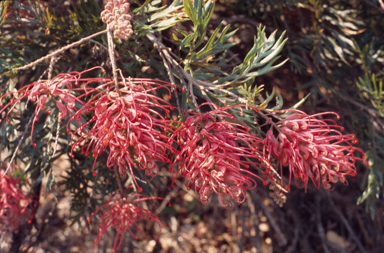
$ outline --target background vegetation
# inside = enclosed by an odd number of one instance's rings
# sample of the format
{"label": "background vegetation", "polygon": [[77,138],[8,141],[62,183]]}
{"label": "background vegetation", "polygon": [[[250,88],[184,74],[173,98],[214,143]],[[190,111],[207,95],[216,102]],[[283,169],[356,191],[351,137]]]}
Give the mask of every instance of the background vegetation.
{"label": "background vegetation", "polygon": [[[384,204],[383,200],[384,146],[384,100],[382,86],[384,78],[384,6],[381,0],[298,1],[218,0],[205,33],[199,35],[206,42],[220,24],[231,25],[226,34],[239,30],[227,40],[234,46],[226,49],[226,56],[214,60],[222,68],[230,68],[240,64],[254,45],[254,35],[258,35],[258,27],[264,27],[268,36],[275,31],[277,39],[284,33],[288,39],[280,54],[282,59],[290,58],[282,67],[252,79],[247,83],[257,88],[264,84],[264,90],[257,99],[264,101],[274,88],[282,97],[286,109],[310,94],[300,109],[310,114],[335,110],[342,118],[339,124],[345,126],[345,132],[357,134],[358,146],[364,150],[369,164],[359,163],[357,176],[349,179],[349,185],[336,184],[334,191],[328,192],[309,185],[306,193],[292,185],[285,205],[281,208],[273,202],[268,189],[260,184],[256,191],[249,194],[245,203],[228,211],[213,204],[203,205],[196,201],[196,197],[181,184],[172,189],[168,186],[172,178],[165,167],[153,182],[154,186],[144,190],[149,194],[164,197],[171,201],[172,206],[162,205],[155,211],[168,226],[158,233],[159,241],[142,238],[136,242],[126,237],[120,252],[214,252],[309,252],[380,252],[384,247]],[[99,170],[96,180],[92,173],[93,159],[77,153],[71,159],[66,144],[68,138],[64,130],[60,132],[59,147],[56,157],[51,157],[51,143],[55,138],[58,121],[46,119],[37,124],[33,139],[40,140],[38,149],[33,149],[31,143],[25,142],[15,161],[24,171],[22,178],[30,183],[32,191],[42,206],[35,205],[38,214],[32,224],[25,224],[5,241],[4,248],[10,247],[13,252],[32,252],[32,247],[47,252],[71,252],[91,250],[96,230],[77,232],[70,224],[83,228],[85,218],[103,202],[103,198],[117,188],[115,175],[106,168]],[[48,67],[49,62],[44,62],[28,70],[9,72],[13,68],[25,65],[46,55],[50,52],[101,30],[103,24],[100,18],[103,2],[94,0],[68,1],[37,1],[2,1],[0,9],[0,89],[3,94],[36,81]],[[152,17],[148,13],[161,13],[153,7],[168,6],[173,2],[165,1],[133,1],[131,10],[137,10],[132,21],[135,33],[127,42],[116,44],[117,61],[125,76],[170,80],[162,60],[146,34],[153,33],[177,57],[190,59],[191,68],[201,69],[199,74],[206,75],[211,65],[188,56],[188,43],[180,46],[183,35],[195,32],[193,21],[175,22],[187,18],[182,8],[171,10],[181,14],[171,19]],[[96,42],[88,42],[62,53],[53,68],[53,75],[101,66],[111,71],[105,37],[97,37]],[[16,133],[23,133],[33,112],[32,106],[27,106],[22,115],[10,124],[1,124],[1,161],[8,161],[20,140]],[[108,250],[113,241],[106,238],[99,250]],[[143,228],[150,236],[155,232],[143,222]]]}

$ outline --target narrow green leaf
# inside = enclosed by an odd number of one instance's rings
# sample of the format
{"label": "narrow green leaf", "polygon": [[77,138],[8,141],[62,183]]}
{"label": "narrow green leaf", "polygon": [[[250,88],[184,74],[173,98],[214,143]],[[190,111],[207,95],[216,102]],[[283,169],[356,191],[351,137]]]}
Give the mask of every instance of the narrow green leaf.
{"label": "narrow green leaf", "polygon": [[185,46],[189,46],[190,44],[190,43],[194,37],[194,34],[189,34],[181,43],[179,48],[181,49]]}
{"label": "narrow green leaf", "polygon": [[195,10],[192,5],[191,1],[183,1],[185,11],[187,15],[192,21],[195,24],[197,24],[196,13],[195,15]]}

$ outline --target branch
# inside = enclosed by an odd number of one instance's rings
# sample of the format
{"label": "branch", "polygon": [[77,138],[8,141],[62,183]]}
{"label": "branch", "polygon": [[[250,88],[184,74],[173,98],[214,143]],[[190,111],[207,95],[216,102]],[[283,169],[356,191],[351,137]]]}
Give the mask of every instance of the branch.
{"label": "branch", "polygon": [[5,175],[7,174],[18,151],[25,137],[25,135],[29,128],[32,122],[32,120],[35,116],[35,113],[33,113],[31,117],[23,134],[18,144],[18,145],[13,153],[12,157],[4,174]]}
{"label": "branch", "polygon": [[316,214],[317,226],[318,232],[320,236],[322,242],[322,246],[325,253],[330,253],[330,252],[327,246],[326,241],[325,233],[324,228],[322,224],[320,212],[320,199],[318,196],[316,199]]}
{"label": "branch", "polygon": [[[247,100],[242,98],[239,96],[229,91],[220,88],[232,84],[230,83],[224,84],[219,86],[214,84],[195,79],[183,69],[180,65],[171,55],[168,50],[161,50],[165,57],[173,66],[177,72],[181,74],[180,78],[183,79],[182,76],[184,76],[187,81],[190,82],[189,86],[192,84],[200,90],[207,101],[211,101],[206,92],[210,90],[216,90],[222,93],[230,96],[242,103],[246,104]],[[153,34],[146,34],[147,38],[151,41],[158,50],[160,50],[160,48],[165,49],[165,45],[160,42]],[[194,101],[193,92],[191,89],[190,91],[192,94],[192,98]],[[188,88],[188,86],[185,87]]]}
{"label": "branch", "polygon": [[78,41],[61,48],[39,59],[33,62],[28,64],[21,67],[16,68],[12,69],[13,71],[24,70],[34,66],[44,61],[61,53],[71,48],[79,45],[97,36],[107,33],[108,30],[104,30],[89,36],[81,39]]}
{"label": "branch", "polygon": [[[248,191],[246,194],[247,204],[249,208],[251,213],[249,222],[251,227],[252,227],[255,229],[256,235],[254,236],[250,235],[252,239],[251,241],[254,245],[257,250],[257,252],[262,252],[262,248],[261,243],[259,225],[259,221],[256,212],[255,208],[255,204],[253,203],[252,198],[249,193]],[[253,241],[254,237],[256,240],[256,242]]]}
{"label": "branch", "polygon": [[[89,196],[85,207],[83,213],[83,217],[86,222],[87,218],[86,220],[86,214],[90,203],[95,191],[97,183],[97,180],[99,176],[99,170],[97,170],[96,176],[95,176],[91,192]],[[86,226],[88,225],[87,221],[86,223],[85,221]]]}
{"label": "branch", "polygon": [[113,76],[115,84],[115,87],[116,91],[119,95],[121,98],[121,94],[119,90],[117,76],[116,58],[115,57],[114,50],[113,37],[112,39],[113,33],[112,35],[112,30],[109,30],[109,27],[107,30],[108,50],[111,63],[112,67]]}
{"label": "branch", "polygon": [[262,201],[258,195],[255,191],[249,191],[256,202],[259,203],[265,215],[268,219],[271,225],[274,229],[280,239],[280,241],[283,245],[287,245],[287,240],[272,215]]}
{"label": "branch", "polygon": [[378,0],[378,1],[380,5],[380,7],[377,6],[373,3],[368,0],[363,0],[364,2],[370,5],[378,10],[379,12],[384,13],[384,4],[382,0]]}
{"label": "branch", "polygon": [[157,216],[161,213],[169,202],[171,198],[172,198],[176,196],[178,191],[180,190],[181,186],[179,185],[173,189],[164,199],[160,205],[156,210],[154,213]]}
{"label": "branch", "polygon": [[337,208],[332,199],[330,196],[329,192],[327,192],[327,195],[333,211],[340,217],[340,219],[344,224],[350,235],[357,245],[361,253],[367,253],[367,252],[364,247],[355,234],[351,226],[348,221],[340,210]]}

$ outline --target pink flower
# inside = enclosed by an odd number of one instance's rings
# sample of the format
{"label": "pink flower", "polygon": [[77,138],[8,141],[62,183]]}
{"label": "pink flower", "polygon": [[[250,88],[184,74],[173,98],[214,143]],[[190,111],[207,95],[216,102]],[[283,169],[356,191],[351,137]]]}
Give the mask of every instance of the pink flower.
{"label": "pink flower", "polygon": [[[172,121],[166,119],[162,114],[167,115],[173,108],[170,104],[153,94],[157,90],[161,88],[166,88],[172,84],[164,82],[147,79],[130,79],[132,80],[120,89],[121,97],[111,88],[107,87],[85,105],[84,110],[80,110],[74,115],[73,119],[78,121],[81,114],[86,113],[91,110],[94,111],[94,116],[89,122],[81,126],[77,131],[81,137],[72,144],[72,152],[78,146],[82,146],[82,153],[89,154],[89,149],[92,148],[95,159],[94,168],[98,156],[101,154],[109,147],[109,154],[107,162],[107,167],[112,168],[117,163],[121,176],[125,177],[127,170],[134,176],[133,167],[137,166],[144,171],[148,181],[158,174],[158,167],[156,162],[161,162],[170,163],[167,152],[170,150],[174,151],[172,145],[168,143],[168,138],[166,134],[172,134],[173,130],[171,126]],[[90,137],[90,142],[85,150],[81,143]],[[92,128],[84,133],[83,130],[92,124]]]}
{"label": "pink flower", "polygon": [[73,88],[74,85],[78,86],[80,82],[84,82],[86,85],[92,82],[98,82],[102,80],[102,78],[81,78],[81,75],[92,70],[101,68],[99,66],[82,72],[62,73],[50,80],[39,80],[23,87],[16,91],[7,93],[0,98],[0,106],[4,106],[1,101],[6,97],[12,95],[12,100],[0,110],[0,114],[9,107],[11,107],[6,115],[7,122],[9,122],[8,116],[13,110],[19,102],[26,98],[27,98],[32,102],[38,102],[35,111],[35,116],[32,123],[31,138],[32,145],[36,148],[36,144],[33,141],[33,133],[35,122],[39,120],[38,116],[41,111],[50,114],[51,112],[45,110],[47,105],[53,100],[57,106],[60,112],[60,116],[63,120],[71,110],[75,108],[75,101],[81,104],[85,104],[72,92],[83,91],[89,92],[91,89]]}
{"label": "pink flower", "polygon": [[18,230],[20,221],[24,216],[29,216],[29,221],[30,223],[33,216],[33,214],[28,208],[32,202],[32,198],[26,195],[20,190],[18,186],[19,183],[20,182],[9,176],[4,174],[5,170],[0,170],[0,234],[4,232],[14,232]]}
{"label": "pink flower", "polygon": [[[100,226],[98,235],[94,242],[94,247],[98,246],[99,242],[102,241],[102,237],[110,226],[117,230],[116,237],[114,243],[114,250],[119,249],[125,232],[128,231],[135,239],[139,238],[134,234],[138,232],[149,239],[140,228],[137,223],[139,221],[143,219],[150,220],[159,226],[160,230],[165,224],[160,221],[158,217],[148,210],[143,208],[141,205],[141,201],[149,200],[162,199],[155,197],[149,197],[145,195],[131,193],[126,197],[122,197],[118,192],[104,205],[96,211],[87,219],[88,223],[91,223],[91,219],[102,210],[105,209],[105,212],[97,219]],[[120,237],[120,242],[118,242]]]}
{"label": "pink flower", "polygon": [[125,0],[107,0],[107,4],[106,4],[104,9],[101,13],[101,17],[103,22],[107,25],[110,30],[114,31],[114,38],[122,40],[127,40],[131,37],[133,33],[132,26],[130,22],[132,18],[132,14],[129,14],[130,8],[130,4]]}
{"label": "pink flower", "polygon": [[[354,134],[342,134],[339,130],[344,130],[344,128],[337,125],[332,119],[318,119],[318,117],[325,115],[336,115],[339,120],[340,116],[335,113],[329,112],[309,116],[303,112],[296,110],[292,110],[294,113],[277,123],[279,134],[276,140],[272,127],[267,133],[268,150],[279,160],[280,166],[289,166],[290,174],[288,188],[290,184],[292,173],[297,185],[301,179],[303,187],[307,188],[308,178],[311,178],[315,186],[319,188],[321,180],[324,189],[332,189],[331,183],[341,182],[347,185],[346,175],[355,176],[356,172],[355,164],[356,160],[364,160],[364,153],[361,149],[351,146],[358,142]],[[355,152],[363,154],[361,158],[355,156]]]}
{"label": "pink flower", "polygon": [[234,117],[228,110],[235,109],[242,113],[242,109],[240,105],[238,106],[230,106],[219,108],[206,113],[192,113],[175,133],[173,137],[180,145],[181,151],[175,160],[172,169],[180,160],[179,168],[174,176],[174,182],[178,173],[187,178],[185,184],[188,189],[194,188],[200,200],[203,204],[207,204],[209,199],[214,191],[218,196],[219,202],[224,207],[231,208],[233,203],[223,198],[227,196],[239,204],[245,201],[245,191],[256,187],[256,183],[252,177],[258,177],[249,170],[249,165],[264,166],[269,162],[264,157],[263,149],[264,145],[264,141],[250,133],[250,129],[246,127],[244,123]]}

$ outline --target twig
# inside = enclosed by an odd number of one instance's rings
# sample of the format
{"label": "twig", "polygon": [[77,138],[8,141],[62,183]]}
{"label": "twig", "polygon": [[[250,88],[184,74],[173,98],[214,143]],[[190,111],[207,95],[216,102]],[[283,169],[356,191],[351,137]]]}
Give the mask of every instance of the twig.
{"label": "twig", "polygon": [[320,209],[320,199],[318,196],[316,199],[316,214],[317,226],[318,232],[320,236],[322,242],[322,246],[325,253],[330,253],[329,249],[328,248],[326,243],[325,232],[323,227],[321,223]]}
{"label": "twig", "polygon": [[334,93],[338,96],[344,100],[349,102],[350,103],[355,105],[361,109],[363,109],[365,110],[374,117],[377,118],[379,115],[378,111],[360,103],[354,100],[349,97],[345,96],[340,93]]}
{"label": "twig", "polygon": [[40,63],[65,51],[73,47],[81,44],[89,40],[94,37],[107,33],[108,30],[104,30],[89,36],[81,39],[78,41],[63,47],[41,58],[29,64],[25,65],[24,66],[12,69],[13,71],[24,70],[34,66]]}
{"label": "twig", "polygon": [[238,214],[239,215],[241,216],[242,227],[241,236],[239,239],[239,243],[238,241],[239,247],[239,252],[243,252],[244,242],[245,223],[245,211],[243,208],[243,212],[240,214],[239,210],[238,206],[236,206],[236,207]]}
{"label": "twig", "polygon": [[[288,193],[288,191],[283,187],[279,184],[278,184],[274,181],[273,180],[269,180],[271,185],[286,193]],[[274,174],[278,179],[281,179],[280,175],[277,172],[270,164],[266,163],[263,164],[267,164],[265,165],[269,167],[269,168]],[[251,163],[250,164],[251,166],[259,172],[259,173],[263,174],[266,172],[264,172],[257,166]],[[250,162],[253,162],[247,157],[245,157],[246,160]]]}
{"label": "twig", "polygon": [[118,186],[120,193],[121,196],[123,196],[124,190],[123,192],[123,188],[120,181],[120,176],[118,172],[117,171],[117,165],[115,162],[114,167],[114,172]]}
{"label": "twig", "polygon": [[261,243],[260,233],[259,228],[259,222],[258,218],[256,214],[255,206],[253,203],[251,195],[250,195],[248,191],[246,194],[247,204],[249,209],[251,213],[251,217],[249,221],[250,225],[250,226],[254,228],[256,233],[256,236],[252,236],[252,238],[256,238],[256,243],[254,243],[254,240],[251,240],[252,244],[253,243],[257,250],[257,252],[262,252]]}
{"label": "twig", "polygon": [[52,73],[54,65],[61,57],[60,56],[58,57],[53,56],[50,61],[50,63],[48,69],[48,80],[49,82],[52,78]]}
{"label": "twig", "polygon": [[332,199],[330,196],[329,192],[326,192],[327,196],[330,203],[333,211],[339,216],[341,220],[344,224],[346,228],[357,245],[361,253],[367,253],[367,252],[364,247],[355,234],[352,228],[347,220],[341,211],[337,208]]}
{"label": "twig", "polygon": [[[172,73],[170,64],[173,65],[179,74],[179,76],[183,83],[186,88],[187,86],[178,67],[179,66],[177,62],[175,62],[170,53],[164,45],[154,36],[150,36],[146,35],[151,41],[154,45],[154,46],[158,51],[164,63],[167,73],[172,84],[176,84]],[[179,99],[177,95],[176,96],[176,100],[178,108],[179,114],[181,114]],[[192,95],[193,97],[193,91],[191,91],[192,93],[191,97]]]}
{"label": "twig", "polygon": [[12,157],[5,172],[5,174],[7,174],[18,151],[25,137],[25,135],[29,128],[32,122],[32,120],[35,116],[35,113],[33,113],[32,116],[31,116],[26,128],[24,131],[24,132],[18,144],[18,145],[13,153]]}
{"label": "twig", "polygon": [[382,13],[384,13],[384,4],[382,0],[378,0],[378,1],[380,5],[380,7],[377,6],[373,3],[368,0],[363,0],[364,2],[370,5],[375,8]]}
{"label": "twig", "polygon": [[121,98],[121,94],[118,86],[117,71],[116,60],[115,56],[114,51],[113,37],[112,30],[109,30],[109,27],[107,30],[108,50],[111,63],[112,67],[113,76],[115,84],[115,87],[116,91],[119,95]]}
{"label": "twig", "polygon": [[[161,49],[156,46],[163,61],[168,75],[170,80],[173,85],[175,85],[175,82],[174,77],[172,73],[171,68],[168,61],[167,60],[164,55],[164,54]],[[180,107],[180,103],[177,94],[175,94],[177,104],[179,115],[182,114]],[[176,89],[176,87],[172,87],[175,89]]]}
{"label": "twig", "polygon": [[236,214],[232,209],[231,211],[231,225],[232,231],[233,241],[238,242],[237,229]]}
{"label": "twig", "polygon": [[296,210],[293,209],[295,208],[289,208],[290,212],[294,221],[294,238],[292,244],[291,243],[290,248],[285,251],[285,253],[292,253],[296,252],[296,247],[299,237],[299,227],[301,227],[300,221],[298,217],[297,218]]}
{"label": "twig", "polygon": [[[89,205],[94,194],[94,192],[96,188],[97,183],[96,183],[99,176],[99,170],[97,170],[97,172],[93,182],[93,184],[91,192],[89,196],[83,212],[83,217],[85,221],[86,219],[86,214],[88,210]],[[87,222],[86,225],[87,227]]]}
{"label": "twig", "polygon": [[[54,64],[62,57],[52,57],[48,68],[48,81],[50,82],[52,78],[52,73]],[[58,119],[56,135],[54,146],[54,150],[53,153],[52,158],[55,157],[59,136],[60,130],[61,118],[59,115]],[[61,98],[60,97],[59,101],[62,102]]]}
{"label": "twig", "polygon": [[[247,100],[240,97],[232,92],[221,89],[217,85],[198,80],[195,79],[182,68],[179,63],[176,62],[167,50],[162,50],[163,53],[166,58],[173,66],[178,72],[182,74],[181,79],[183,79],[182,76],[184,76],[187,80],[189,85],[185,87],[189,89],[192,94],[193,92],[191,89],[191,85],[193,85],[200,89],[205,91],[208,90],[217,90],[232,97],[233,97],[238,100],[242,103],[247,103]],[[167,48],[152,34],[147,34],[147,38],[158,48]],[[204,98],[208,101],[210,101],[210,99],[207,94],[203,94]],[[195,101],[194,96],[192,96],[193,100],[194,103]],[[224,86],[231,84],[232,83],[228,83]]]}
{"label": "twig", "polygon": [[[133,175],[131,175],[127,170],[127,174],[129,178],[128,180],[128,184],[133,186],[134,192],[137,193],[139,192],[135,183],[133,179]],[[142,182],[143,182],[141,179],[139,180]],[[136,175],[135,178],[137,179]]]}
{"label": "twig", "polygon": [[193,88],[192,84],[193,84],[190,80],[188,84],[189,84],[188,88],[189,86],[188,92],[189,90],[189,96],[190,96],[195,107],[197,108],[198,106],[195,96],[193,92]]}
{"label": "twig", "polygon": [[95,40],[91,39],[89,41],[94,43],[98,45],[103,49],[108,52],[109,51],[108,48],[109,47],[107,47],[103,44]]}
{"label": "twig", "polygon": [[268,219],[271,225],[274,229],[277,234],[278,234],[280,241],[283,245],[287,245],[287,241],[279,226],[277,224],[271,213],[269,212],[267,208],[262,201],[258,195],[254,190],[251,191],[249,191],[256,202],[260,204],[260,206],[263,211],[265,215]]}
{"label": "twig", "polygon": [[368,244],[372,246],[375,244],[373,242],[370,235],[369,234],[361,217],[360,214],[357,214],[356,217],[358,221],[360,228],[364,236],[364,238],[367,243]]}
{"label": "twig", "polygon": [[54,158],[56,153],[58,142],[60,131],[61,117],[58,117],[57,127],[55,140],[53,153],[52,158]]}
{"label": "twig", "polygon": [[157,216],[162,212],[171,199],[172,198],[176,196],[178,191],[179,191],[181,187],[178,185],[169,193],[168,194],[154,213]]}
{"label": "twig", "polygon": [[135,247],[146,253],[149,253],[145,248],[140,245],[134,240],[130,240],[130,241],[134,247]]}

